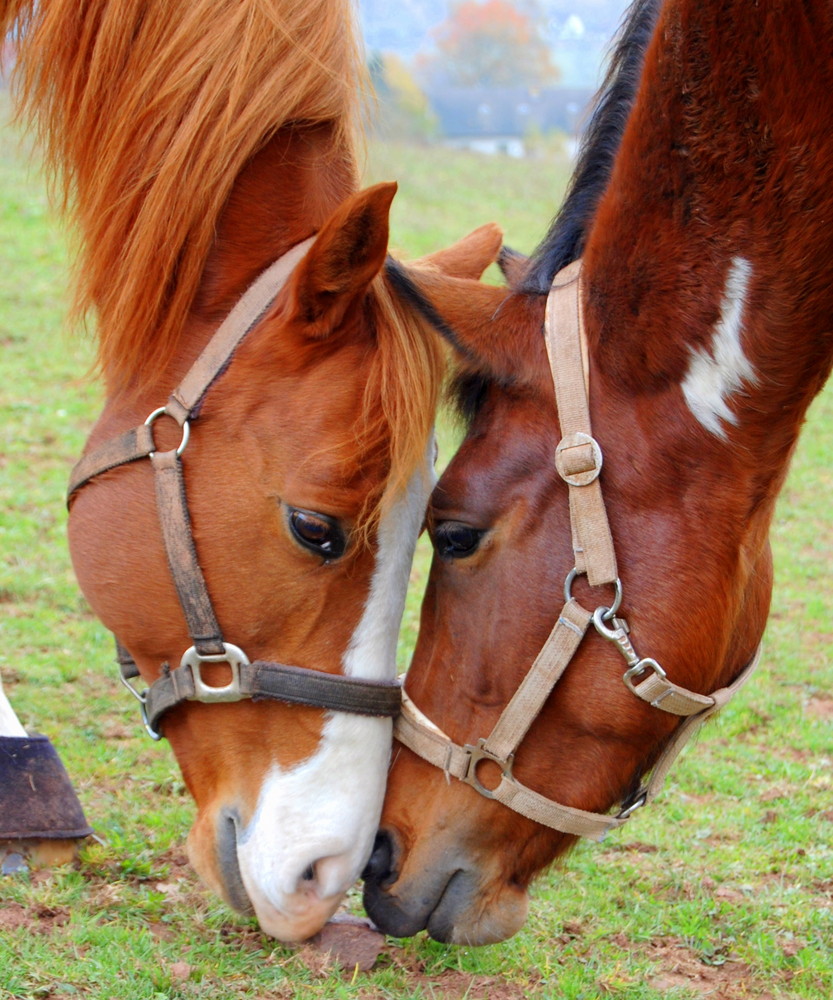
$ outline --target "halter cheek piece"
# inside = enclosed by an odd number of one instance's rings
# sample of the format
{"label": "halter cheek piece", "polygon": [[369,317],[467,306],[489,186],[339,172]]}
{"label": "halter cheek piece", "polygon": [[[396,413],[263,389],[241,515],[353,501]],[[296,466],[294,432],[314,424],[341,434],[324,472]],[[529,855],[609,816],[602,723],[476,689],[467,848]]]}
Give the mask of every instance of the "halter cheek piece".
{"label": "halter cheek piece", "polygon": [[[658,794],[667,773],[683,746],[709,716],[718,711],[750,676],[760,658],[760,648],[732,684],[705,696],[673,684],[655,659],[639,657],[631,643],[627,621],[617,615],[623,594],[599,480],[603,453],[591,433],[588,394],[588,369],[580,295],[580,260],[557,273],[546,304],[545,337],[554,383],[562,439],[556,448],[555,465],[568,485],[574,564],[564,583],[565,602],[552,632],[490,734],[475,744],[457,745],[425,716],[403,691],[402,713],[395,722],[395,737],[421,757],[476,789],[481,795],[496,800],[540,824],[570,834],[600,840]],[[656,763],[647,782],[612,815],[599,814],[557,803],[521,784],[512,773],[515,752],[592,624],[600,635],[615,645],[627,663],[622,681],[634,695],[654,707],[684,719]],[[573,580],[585,573],[591,586],[612,585],[616,591],[612,605],[587,611],[571,595]],[[484,787],[477,770],[485,759],[501,768],[501,780],[495,788]]]}
{"label": "halter cheek piece", "polygon": [[[224,641],[197,557],[187,504],[182,457],[188,443],[191,423],[198,418],[201,403],[216,378],[224,371],[239,344],[263,316],[313,242],[313,237],[291,249],[258,277],[238,301],[163,407],[154,410],[142,425],[128,431],[86,454],[73,469],[68,490],[68,504],[83,486],[101,473],[147,457],[153,466],[157,507],[169,565],[193,645],[184,653],[177,669],[164,664],[161,676],[141,693],[131,682],[140,674],[129,652],[116,640],[121,681],[140,702],[143,721],[151,738],[160,739],[159,722],[165,712],[184,701],[211,703],[235,702],[244,699],[269,699],[350,713],[384,717],[395,717],[400,710],[401,690],[398,681],[371,681],[273,662],[250,660],[240,648]],[[163,416],[175,419],[182,429],[182,438],[176,449],[164,452],[156,451],[152,425]],[[231,671],[230,681],[221,686],[208,685],[200,675],[203,663],[226,663]]]}

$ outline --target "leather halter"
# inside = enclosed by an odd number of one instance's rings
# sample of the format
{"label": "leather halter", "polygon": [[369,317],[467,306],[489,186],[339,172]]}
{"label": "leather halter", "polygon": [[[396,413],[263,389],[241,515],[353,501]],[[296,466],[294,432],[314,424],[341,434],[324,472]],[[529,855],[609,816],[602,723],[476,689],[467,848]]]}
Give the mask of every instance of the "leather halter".
{"label": "leather halter", "polygon": [[[634,811],[654,798],[681,749],[707,718],[719,710],[751,675],[760,657],[760,648],[732,684],[705,696],[674,684],[656,660],[639,657],[631,643],[626,619],[616,616],[623,595],[599,479],[603,453],[591,432],[588,389],[588,371],[581,302],[581,260],[557,273],[546,303],[545,336],[553,377],[562,438],[556,449],[555,465],[568,487],[575,564],[565,580],[565,601],[552,632],[490,734],[475,744],[457,745],[416,707],[403,690],[402,714],[395,721],[394,736],[416,754],[490,798],[543,825],[570,834],[601,840],[610,829],[621,826]],[[612,815],[600,814],[557,803],[521,784],[512,773],[514,754],[592,624],[600,635],[613,643],[626,661],[623,683],[637,697],[656,708],[684,719],[654,766],[649,779]],[[571,595],[573,580],[585,573],[591,586],[612,585],[616,591],[612,606],[586,610]],[[501,769],[500,783],[492,789],[482,785],[477,769],[483,760],[491,761]]]}
{"label": "leather halter", "polygon": [[[373,681],[266,661],[250,661],[240,648],[224,641],[199,564],[188,511],[182,456],[205,395],[227,366],[240,343],[263,316],[313,242],[313,237],[293,247],[259,276],[236,303],[165,405],[153,411],[143,424],[124,433],[83,456],[72,471],[68,492],[69,505],[77,491],[99,474],[140,459],[149,458],[154,469],[157,506],[168,562],[193,645],[184,653],[176,670],[164,663],[161,677],[140,693],[130,682],[140,674],[131,656],[117,640],[117,650],[122,682],[140,703],[143,721],[152,738],[160,740],[159,719],[170,709],[186,700],[213,703],[233,702],[248,698],[274,700],[363,715],[394,717],[400,710],[401,689],[398,681]],[[174,419],[182,429],[182,440],[176,449],[164,452],[156,451],[152,425],[163,415]],[[232,678],[222,686],[208,685],[201,676],[202,663],[227,663]]]}

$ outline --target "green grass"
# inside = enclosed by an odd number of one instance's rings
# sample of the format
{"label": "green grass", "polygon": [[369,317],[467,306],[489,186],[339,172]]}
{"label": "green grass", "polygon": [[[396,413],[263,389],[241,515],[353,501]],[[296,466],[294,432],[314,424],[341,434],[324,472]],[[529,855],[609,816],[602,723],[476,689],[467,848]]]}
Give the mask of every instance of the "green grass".
{"label": "green grass", "polygon": [[[372,974],[319,972],[307,953],[277,945],[202,889],[184,862],[182,847],[193,813],[168,746],[146,740],[131,701],[116,682],[109,638],[89,612],[74,583],[66,549],[63,495],[67,474],[99,409],[99,388],[85,379],[91,345],[61,333],[67,278],[64,244],[36,174],[28,174],[8,131],[0,134],[0,669],[10,698],[26,726],[52,737],[101,842],[90,841],[74,867],[0,879],[0,998],[377,998],[455,997],[662,1000],[704,997],[825,998],[833,994],[833,769],[830,562],[833,528],[827,505],[833,425],[833,395],[828,391],[814,404],[780,504],[773,533],[777,584],[761,672],[682,758],[659,801],[602,846],[585,844],[537,884],[527,927],[510,942],[479,949],[447,947],[424,938],[390,943]],[[564,166],[480,158],[433,149],[371,148],[370,180],[394,177],[401,181],[393,218],[394,242],[409,258],[438,247],[493,218],[505,224],[509,242],[529,252],[543,233],[564,184]],[[403,662],[413,641],[426,558],[421,551],[404,633]]]}

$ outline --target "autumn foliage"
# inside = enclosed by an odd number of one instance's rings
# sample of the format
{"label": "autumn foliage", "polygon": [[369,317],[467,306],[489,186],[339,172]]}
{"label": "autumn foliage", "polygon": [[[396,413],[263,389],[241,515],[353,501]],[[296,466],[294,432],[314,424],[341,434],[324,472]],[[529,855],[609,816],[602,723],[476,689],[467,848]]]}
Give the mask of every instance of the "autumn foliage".
{"label": "autumn foliage", "polygon": [[461,86],[489,85],[493,86],[544,85],[555,82],[558,72],[551,59],[550,52],[531,18],[506,0],[463,0],[454,7],[450,16],[434,32],[440,63],[452,82]]}

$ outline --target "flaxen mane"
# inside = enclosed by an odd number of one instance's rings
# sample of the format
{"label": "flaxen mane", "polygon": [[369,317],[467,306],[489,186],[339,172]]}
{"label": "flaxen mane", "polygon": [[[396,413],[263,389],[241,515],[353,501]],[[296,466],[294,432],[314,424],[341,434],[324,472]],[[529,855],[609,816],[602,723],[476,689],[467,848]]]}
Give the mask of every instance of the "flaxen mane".
{"label": "flaxen mane", "polygon": [[[171,358],[197,290],[214,237],[216,223],[242,167],[280,128],[297,124],[331,123],[349,160],[353,163],[364,74],[349,0],[6,0],[0,19],[0,30],[17,38],[15,81],[22,114],[34,123],[51,177],[77,235],[74,315],[95,314],[98,332],[98,364],[112,390],[152,380]],[[433,418],[442,366],[439,345],[416,316],[395,300],[384,277],[375,281],[372,304],[378,343],[366,384],[364,421],[358,444],[371,452],[383,445],[391,468],[384,497],[372,497],[367,525],[418,467]],[[357,447],[354,436],[345,445],[346,454]]]}
{"label": "flaxen mane", "polygon": [[241,168],[278,129],[290,122],[332,122],[342,126],[347,141],[352,136],[362,76],[349,0],[241,0],[237,3],[195,0],[7,0],[0,26],[3,36],[12,29],[19,40],[15,80],[24,109],[35,124],[48,167],[77,231],[79,247],[75,285],[75,314],[96,310],[99,333],[99,363],[113,385],[139,379],[170,357],[195,294],[213,240],[215,224]]}

